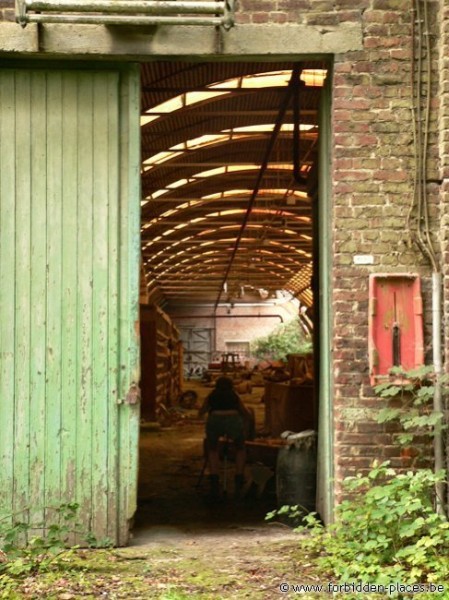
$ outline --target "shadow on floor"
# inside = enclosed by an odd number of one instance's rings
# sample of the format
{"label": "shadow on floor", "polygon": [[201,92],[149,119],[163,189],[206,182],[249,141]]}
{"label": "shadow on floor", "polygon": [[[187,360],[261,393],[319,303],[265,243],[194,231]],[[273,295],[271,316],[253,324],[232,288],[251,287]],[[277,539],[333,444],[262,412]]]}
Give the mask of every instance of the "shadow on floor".
{"label": "shadow on floor", "polygon": [[138,508],[134,522],[132,544],[142,544],[158,531],[192,532],[199,533],[206,530],[252,528],[263,529],[270,526],[265,522],[265,514],[276,507],[276,502],[274,478],[268,481],[260,497],[252,485],[243,500],[236,501],[233,496],[234,466],[232,461],[222,461],[221,484],[224,489],[223,499],[218,503],[211,503],[208,497],[208,482],[207,471],[201,476],[204,465],[203,447],[204,421],[198,420],[196,410],[182,413],[181,418],[167,427],[142,427],[140,442],[140,461],[138,495]]}

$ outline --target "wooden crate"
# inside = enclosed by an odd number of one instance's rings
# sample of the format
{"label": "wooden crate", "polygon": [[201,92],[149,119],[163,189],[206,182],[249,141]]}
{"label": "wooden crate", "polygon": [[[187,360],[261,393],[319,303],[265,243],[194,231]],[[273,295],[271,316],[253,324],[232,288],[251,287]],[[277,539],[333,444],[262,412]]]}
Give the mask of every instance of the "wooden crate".
{"label": "wooden crate", "polygon": [[316,421],[314,402],[314,387],[312,383],[307,383],[295,385],[290,382],[271,382],[267,381],[265,384],[264,400],[265,404],[265,430],[272,436],[278,436],[284,431],[288,430],[296,432],[303,431],[307,429],[314,429]]}

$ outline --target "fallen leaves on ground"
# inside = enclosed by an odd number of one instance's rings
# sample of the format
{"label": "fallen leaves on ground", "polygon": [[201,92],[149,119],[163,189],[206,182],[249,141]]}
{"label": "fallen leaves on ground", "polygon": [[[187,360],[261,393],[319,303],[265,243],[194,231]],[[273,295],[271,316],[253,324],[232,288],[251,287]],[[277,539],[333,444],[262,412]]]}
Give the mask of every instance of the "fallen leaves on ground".
{"label": "fallen leaves on ground", "polygon": [[[166,546],[130,548],[115,550],[81,550],[75,556],[64,573],[52,572],[30,577],[17,584],[9,596],[2,595],[2,587],[0,582],[0,596],[9,600],[23,599],[69,600],[81,598],[104,598],[110,600],[132,599],[141,600],[156,598],[163,600],[181,600],[193,598],[204,600],[215,600],[219,598],[257,598],[261,600],[268,600],[279,594],[279,585],[284,582],[297,583],[315,583],[320,579],[312,560],[300,552],[300,537],[294,540],[290,534],[285,541],[273,541],[268,538],[261,541],[249,533],[237,542],[227,543],[225,537],[219,542],[205,538],[190,540],[175,548]],[[302,595],[306,600],[315,596]]]}

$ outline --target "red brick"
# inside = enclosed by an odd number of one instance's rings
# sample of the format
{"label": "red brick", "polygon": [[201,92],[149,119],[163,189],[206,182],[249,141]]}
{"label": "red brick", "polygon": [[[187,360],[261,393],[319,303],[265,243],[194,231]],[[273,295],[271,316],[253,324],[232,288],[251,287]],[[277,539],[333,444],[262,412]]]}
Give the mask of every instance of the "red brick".
{"label": "red brick", "polygon": [[255,23],[267,23],[269,20],[269,13],[267,12],[257,12],[252,14],[252,22]]}

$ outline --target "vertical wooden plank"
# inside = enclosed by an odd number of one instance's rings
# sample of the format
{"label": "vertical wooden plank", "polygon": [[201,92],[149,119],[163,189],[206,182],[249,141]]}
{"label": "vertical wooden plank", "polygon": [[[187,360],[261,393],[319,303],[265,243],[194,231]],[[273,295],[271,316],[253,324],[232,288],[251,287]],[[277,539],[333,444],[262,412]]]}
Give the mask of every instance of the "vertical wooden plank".
{"label": "vertical wooden plank", "polygon": [[[140,379],[140,365],[138,335],[139,303],[140,220],[140,140],[139,111],[140,104],[139,73],[137,66],[122,74],[121,106],[120,187],[120,200],[121,204],[120,217],[121,229],[120,262],[120,320],[121,326],[120,389],[121,399],[125,399],[129,386]],[[139,431],[139,405],[129,405],[121,404],[120,417],[120,437],[119,441],[120,455],[120,499],[118,540],[120,544],[126,544],[128,537],[128,524],[135,512],[137,505],[138,439]]]}
{"label": "vertical wooden plank", "polygon": [[77,291],[78,271],[78,198],[77,194],[78,172],[77,132],[78,128],[78,75],[69,71],[62,74],[62,152],[61,177],[63,182],[62,189],[62,220],[63,224],[62,247],[62,275],[61,340],[62,349],[61,362],[61,432],[60,436],[61,450],[61,498],[76,500],[77,465],[76,446],[78,438],[83,443],[77,432],[79,385],[77,365],[78,359],[78,295]]}
{"label": "vertical wooden plank", "polygon": [[107,478],[108,482],[107,537],[112,540],[117,540],[117,522],[119,518],[119,504],[118,500],[119,492],[119,423],[118,419],[119,381],[119,362],[120,356],[116,350],[120,348],[119,325],[119,239],[120,235],[119,194],[119,144],[118,140],[119,128],[119,80],[108,80],[109,94],[115,94],[115,99],[111,98],[108,104],[108,130],[113,137],[109,140],[107,157],[109,166],[108,187],[109,216],[108,223],[108,319],[107,327],[108,337],[108,366],[109,394],[107,406],[108,446]]}
{"label": "vertical wooden plank", "polygon": [[62,75],[58,72],[47,72],[46,76],[47,84],[47,110],[46,114],[47,130],[46,160],[47,200],[46,237],[47,265],[46,334],[46,371],[47,393],[45,442],[45,495],[46,521],[50,523],[58,522],[58,513],[53,509],[61,505],[61,404],[63,400],[61,393],[61,356],[64,350],[61,341],[62,285],[62,241],[61,237],[64,226],[62,219],[62,193],[63,181],[61,177],[64,147],[62,141]]}
{"label": "vertical wooden plank", "polygon": [[15,155],[11,147],[15,140],[15,89],[13,72],[0,71],[0,205],[0,421],[1,425],[0,446],[0,515],[4,516],[13,514],[13,496],[14,432],[15,409],[14,394],[15,365],[14,356],[14,339],[15,317],[14,301],[15,259],[15,213],[14,209],[15,191]]}
{"label": "vertical wooden plank", "polygon": [[112,456],[116,450],[108,448],[109,379],[108,366],[108,302],[109,298],[108,279],[109,248],[108,244],[109,230],[109,211],[115,208],[111,193],[114,187],[114,173],[109,171],[117,165],[109,165],[109,146],[117,146],[117,115],[114,123],[110,105],[115,106],[117,114],[118,74],[106,73],[98,73],[94,75],[93,88],[93,149],[93,274],[93,328],[92,335],[94,342],[92,360],[93,377],[92,419],[92,530],[98,536],[102,536],[107,529],[109,487],[107,477],[108,454]]}
{"label": "vertical wooden plank", "polygon": [[92,167],[94,158],[92,133],[94,125],[93,118],[93,97],[92,74],[78,73],[78,117],[77,156],[78,224],[78,262],[77,266],[78,274],[78,338],[77,342],[78,352],[77,376],[79,385],[77,419],[77,444],[76,448],[77,466],[76,496],[86,524],[90,529],[92,521],[92,394],[93,387],[92,370],[92,343],[93,315],[92,311],[93,261],[93,201],[93,176]]}
{"label": "vertical wooden plank", "polygon": [[[30,479],[30,494],[33,510],[30,516],[31,523],[36,526],[44,520],[44,492],[46,484],[45,461],[46,411],[46,303],[47,299],[46,270],[47,257],[46,252],[46,222],[47,216],[46,193],[47,188],[46,167],[46,115],[47,105],[46,74],[41,72],[30,73],[32,85],[31,92],[32,103],[30,109],[31,118],[27,126],[31,137],[28,152],[31,152],[31,163],[26,171],[31,185],[31,229],[26,235],[31,246],[31,273],[23,276],[31,279],[30,298],[31,303],[28,308],[30,315],[30,334],[32,353],[30,365],[31,400],[29,408],[31,428],[30,437],[30,468],[33,475]],[[25,140],[19,154],[26,153],[27,149]],[[26,75],[19,72],[20,77]]]}
{"label": "vertical wooden plank", "polygon": [[[29,485],[30,459],[30,330],[31,300],[31,259],[30,236],[31,229],[30,214],[31,187],[30,178],[18,176],[16,180],[15,208],[17,225],[15,234],[16,252],[15,295],[15,381],[12,389],[15,397],[14,450],[14,512],[18,513],[30,505]],[[17,73],[15,78],[16,96],[21,101],[16,104],[16,147],[11,149],[15,154],[15,169],[17,173],[30,173],[32,161],[30,152],[31,144],[31,125],[30,118],[31,96],[30,73]],[[40,415],[41,422],[45,416]]]}

